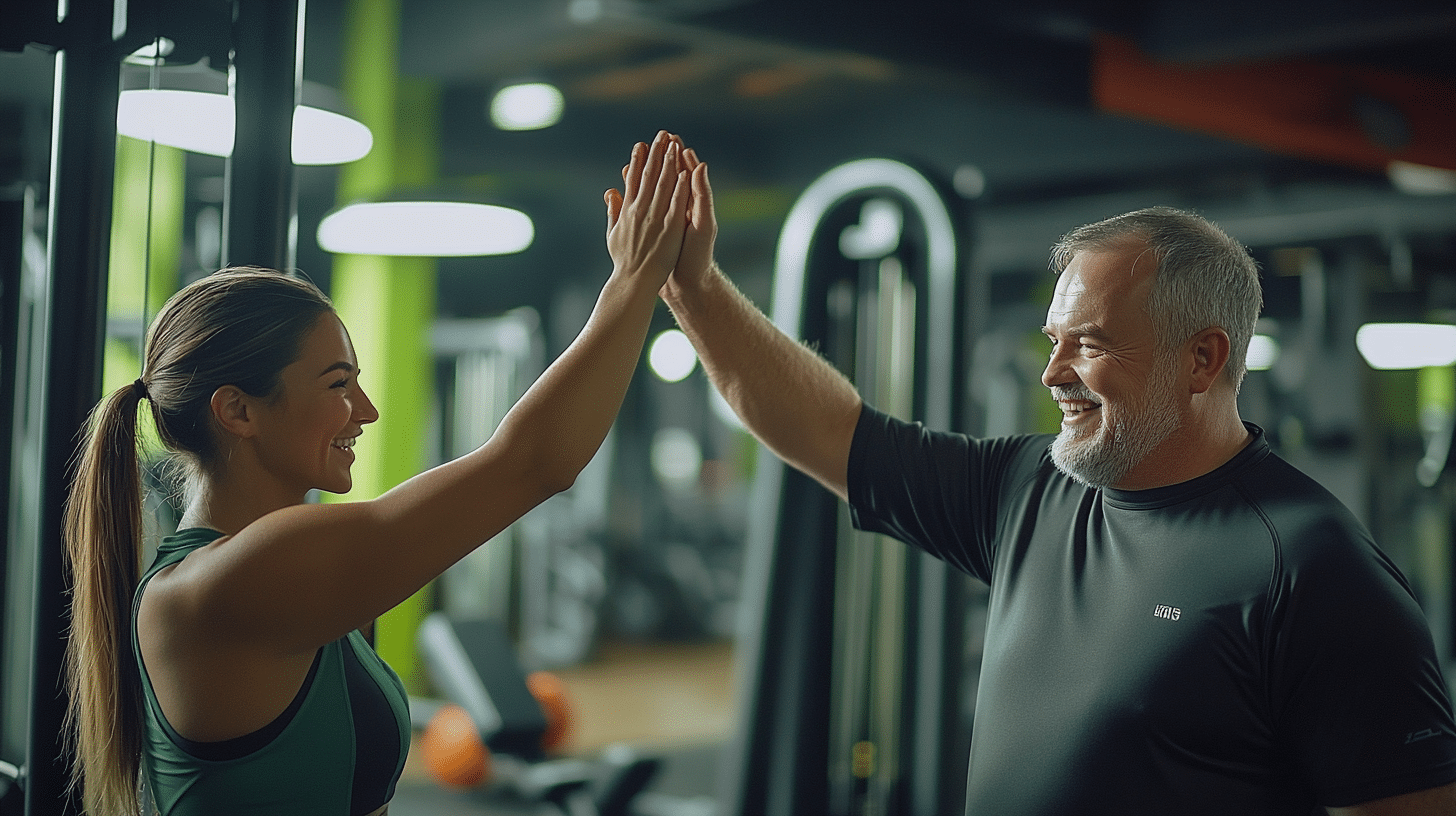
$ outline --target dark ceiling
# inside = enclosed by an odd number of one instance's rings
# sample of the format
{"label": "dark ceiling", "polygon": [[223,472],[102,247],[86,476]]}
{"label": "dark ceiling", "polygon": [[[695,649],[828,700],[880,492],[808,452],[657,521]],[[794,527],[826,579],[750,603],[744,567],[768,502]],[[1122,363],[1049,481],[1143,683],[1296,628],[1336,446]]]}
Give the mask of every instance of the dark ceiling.
{"label": "dark ceiling", "polygon": [[[443,183],[474,188],[529,212],[537,223],[537,244],[515,257],[441,261],[442,308],[462,314],[486,313],[545,298],[556,280],[606,269],[599,236],[601,190],[614,184],[631,143],[666,127],[682,134],[712,166],[720,204],[723,261],[752,281],[766,278],[779,221],[803,186],[841,161],[875,155],[911,159],[978,198],[982,260],[993,268],[1036,266],[1057,234],[1081,221],[1156,202],[1194,207],[1233,224],[1246,242],[1315,239],[1373,228],[1456,234],[1456,201],[1450,196],[1416,198],[1396,193],[1379,170],[1106,110],[1093,94],[1098,43],[1113,35],[1174,70],[1311,63],[1388,74],[1430,91],[1429,107],[1456,111],[1456,5],[1448,1],[1024,0],[1014,3],[887,0],[401,0],[399,72],[440,88],[439,175]],[[520,77],[549,79],[564,90],[567,110],[561,123],[547,130],[513,133],[492,129],[485,108],[493,89]],[[338,86],[345,0],[309,0],[305,76]],[[299,265],[321,276],[329,261],[312,240],[312,226],[336,201],[337,170],[304,167],[301,172]],[[226,54],[225,1],[188,0],[172,16],[183,54]],[[49,74],[27,77],[16,55],[0,54],[0,101],[10,112],[31,84],[42,101],[49,93]],[[1381,119],[1356,118],[1373,142],[1382,139]],[[191,169],[200,186],[217,164],[196,158]]]}

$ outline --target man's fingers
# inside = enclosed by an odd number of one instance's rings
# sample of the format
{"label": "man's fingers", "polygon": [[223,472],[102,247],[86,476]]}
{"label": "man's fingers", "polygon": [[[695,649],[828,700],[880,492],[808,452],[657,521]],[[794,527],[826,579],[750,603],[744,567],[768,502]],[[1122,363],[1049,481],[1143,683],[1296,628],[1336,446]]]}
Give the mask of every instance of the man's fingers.
{"label": "man's fingers", "polygon": [[676,173],[675,184],[669,204],[667,215],[669,222],[681,225],[685,217],[691,195],[690,186],[690,175],[686,170]]}
{"label": "man's fingers", "polygon": [[704,162],[699,162],[693,169],[691,176],[692,207],[689,213],[690,222],[695,226],[701,227],[713,223],[715,215],[712,193],[708,173],[708,165]]}

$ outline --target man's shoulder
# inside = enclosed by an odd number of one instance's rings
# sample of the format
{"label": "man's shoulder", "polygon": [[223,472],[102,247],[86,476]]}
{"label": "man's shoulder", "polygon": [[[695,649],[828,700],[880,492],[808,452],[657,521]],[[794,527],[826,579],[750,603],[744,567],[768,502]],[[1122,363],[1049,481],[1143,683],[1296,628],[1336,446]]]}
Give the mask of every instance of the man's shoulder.
{"label": "man's shoulder", "polygon": [[1349,507],[1310,474],[1271,451],[1267,456],[1236,479],[1240,489],[1253,508],[1260,514],[1277,540],[1287,567],[1313,564],[1360,554],[1367,554],[1376,547],[1370,532]]}

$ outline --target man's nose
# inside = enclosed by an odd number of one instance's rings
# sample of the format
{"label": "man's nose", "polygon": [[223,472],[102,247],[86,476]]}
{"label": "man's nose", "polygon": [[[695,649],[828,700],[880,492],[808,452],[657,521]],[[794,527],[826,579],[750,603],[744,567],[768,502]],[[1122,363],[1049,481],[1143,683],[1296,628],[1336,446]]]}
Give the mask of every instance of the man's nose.
{"label": "man's nose", "polygon": [[1059,385],[1065,385],[1072,382],[1076,379],[1069,363],[1069,355],[1062,352],[1063,344],[1059,344],[1052,350],[1041,378],[1042,384],[1048,388]]}

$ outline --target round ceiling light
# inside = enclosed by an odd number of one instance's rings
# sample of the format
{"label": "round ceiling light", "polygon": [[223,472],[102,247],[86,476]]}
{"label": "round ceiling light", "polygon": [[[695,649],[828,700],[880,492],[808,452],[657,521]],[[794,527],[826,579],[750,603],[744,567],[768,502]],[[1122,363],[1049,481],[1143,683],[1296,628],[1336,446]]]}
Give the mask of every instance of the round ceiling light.
{"label": "round ceiling light", "polygon": [[556,124],[561,118],[564,107],[564,97],[558,88],[546,83],[522,83],[503,88],[495,94],[490,105],[491,120],[500,130],[517,131],[540,129]]}
{"label": "round ceiling light", "polygon": [[494,205],[456,202],[405,201],[351,204],[326,216],[318,226],[317,237],[320,246],[328,252],[369,255],[450,257],[512,254],[526,249],[534,240],[534,226],[530,217],[521,211]]}
{"label": "round ceiling light", "polygon": [[[158,89],[123,90],[118,98],[117,129],[121,135],[215,156],[230,156],[234,148],[236,115],[233,99],[225,94],[188,90]],[[372,133],[366,125],[345,115],[312,106],[298,105],[294,112],[291,148],[293,163],[300,165],[322,165],[347,163],[366,156],[372,148]]]}

